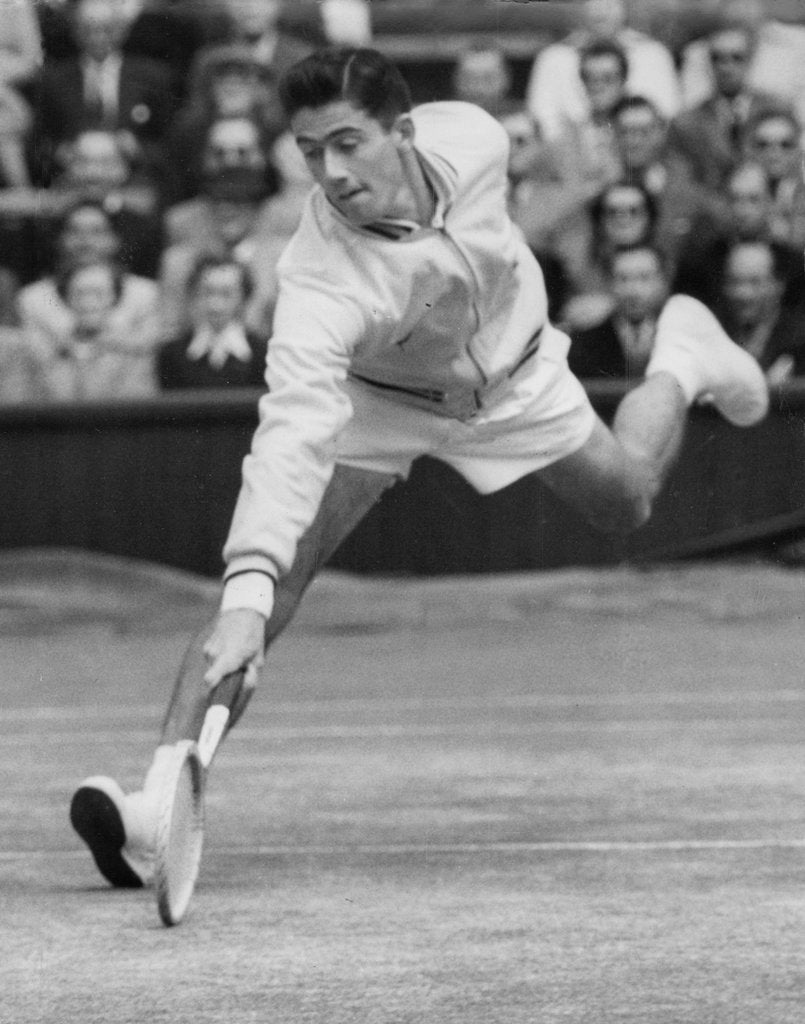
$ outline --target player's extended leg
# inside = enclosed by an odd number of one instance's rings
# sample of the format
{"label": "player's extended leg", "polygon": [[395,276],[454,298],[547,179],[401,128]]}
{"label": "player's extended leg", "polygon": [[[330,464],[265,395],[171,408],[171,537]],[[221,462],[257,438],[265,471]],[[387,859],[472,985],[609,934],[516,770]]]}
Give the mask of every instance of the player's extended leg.
{"label": "player's extended leg", "polygon": [[[142,790],[126,795],[114,780],[101,775],[85,780],[73,796],[70,812],[72,825],[89,847],[100,871],[115,887],[140,887],[149,882],[155,827],[155,802],[163,769],[171,755],[174,743],[183,738],[197,739],[208,701],[209,691],[203,680],[206,663],[202,650],[212,628],[210,623],[193,639],[184,657],[162,729],[161,738]],[[273,613],[266,626],[266,648],[270,645],[290,621],[308,585],[340,544],[364,517],[395,479],[392,475],[338,465],[323,498],[317,517],[300,542],[292,570],[278,582]],[[248,691],[243,701],[233,710],[232,725],[243,711],[249,695]]]}
{"label": "player's extended leg", "polygon": [[694,401],[710,401],[729,421],[739,426],[750,426],[764,417],[768,407],[768,388],[757,362],[728,338],[710,311],[695,299],[677,295],[667,302],[659,321],[654,351],[643,383],[625,396],[618,408],[611,431],[598,421],[590,438],[580,450],[539,472],[541,480],[604,532],[625,533],[641,525],[649,517],[654,500],[663,485],[681,447],[688,408]]}

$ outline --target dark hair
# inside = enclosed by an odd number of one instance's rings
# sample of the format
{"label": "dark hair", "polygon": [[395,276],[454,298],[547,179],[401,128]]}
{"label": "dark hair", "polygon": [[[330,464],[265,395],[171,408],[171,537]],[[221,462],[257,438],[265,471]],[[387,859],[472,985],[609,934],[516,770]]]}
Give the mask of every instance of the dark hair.
{"label": "dark hair", "polygon": [[113,292],[116,305],[120,300],[123,292],[124,272],[118,263],[114,261],[96,260],[92,262],[66,268],[56,275],[56,284],[57,292],[63,301],[67,302],[67,295],[71,282],[77,274],[94,267],[102,267],[109,270],[112,278]]}
{"label": "dark hair", "polygon": [[622,81],[626,81],[629,71],[629,62],[626,52],[616,41],[608,39],[595,39],[582,47],[579,57],[580,74],[586,60],[607,56],[613,57],[617,60],[621,73]]}
{"label": "dark hair", "polygon": [[239,271],[241,289],[245,302],[250,299],[254,291],[254,278],[249,268],[238,260],[233,257],[209,255],[203,255],[196,261],[188,278],[186,287],[187,295],[191,294],[197,289],[204,274],[211,270],[222,268],[234,267]]}
{"label": "dark hair", "polygon": [[388,129],[401,114],[411,111],[412,103],[410,91],[398,68],[382,54],[374,49],[328,47],[315,52],[290,68],[281,79],[279,85],[280,101],[288,118],[304,108],[318,108],[340,100],[346,101],[376,120]]}

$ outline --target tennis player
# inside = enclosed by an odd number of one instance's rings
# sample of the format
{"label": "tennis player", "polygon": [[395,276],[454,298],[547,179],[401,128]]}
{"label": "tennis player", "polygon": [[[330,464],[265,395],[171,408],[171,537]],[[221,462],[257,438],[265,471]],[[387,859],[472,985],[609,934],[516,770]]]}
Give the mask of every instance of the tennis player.
{"label": "tennis player", "polygon": [[546,320],[546,293],[540,267],[506,213],[508,137],[495,119],[469,103],[437,102],[412,108],[409,91],[398,70],[381,54],[364,48],[319,51],[293,67],[281,82],[281,97],[299,148],[315,181],[300,224],[279,263],[280,289],[266,371],[268,384],[224,552],[226,567],[220,612],[185,655],[154,759],[141,790],[127,795],[106,776],[87,779],[72,798],[71,819],[105,877],[116,887],[147,884],[155,831],[154,798],[173,743],[197,736],[211,687],[231,671],[246,668],[246,689],[232,716],[236,721],[253,687],[266,650],[288,621],[315,572],[394,481],[406,476],[414,459],[425,454],[445,460],[482,493],[494,492],[533,472],[602,531],[629,531],[644,522],[679,450],[689,406],[707,399],[734,425],[749,426],[764,418],[768,404],[766,385],[756,362],[728,339],[706,307],[687,297],[672,297],[663,310],[645,379],[622,399],[611,430],[600,421],[566,362],[570,340]]}

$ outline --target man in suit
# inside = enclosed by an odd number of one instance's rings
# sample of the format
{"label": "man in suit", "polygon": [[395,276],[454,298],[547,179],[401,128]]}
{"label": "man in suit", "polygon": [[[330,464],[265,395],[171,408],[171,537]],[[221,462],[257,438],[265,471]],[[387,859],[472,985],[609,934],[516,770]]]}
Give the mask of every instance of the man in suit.
{"label": "man in suit", "polygon": [[765,170],[758,162],[748,160],[741,163],[730,172],[725,183],[725,191],[730,215],[726,226],[718,234],[691,237],[680,254],[673,287],[674,291],[693,296],[713,309],[719,300],[727,255],[737,242],[768,242],[774,251],[776,267],[785,285],[782,301],[785,306],[802,308],[805,303],[805,276],[801,250],[776,240],[773,234],[773,199],[771,183]]}
{"label": "man in suit", "polygon": [[148,163],[158,165],[160,143],[177,104],[174,72],[165,64],[125,53],[123,47],[128,21],[123,0],[70,0],[71,26],[78,52],[75,56],[45,66],[39,84],[37,136],[40,147],[41,177],[48,181],[59,146],[75,138],[82,130],[95,129],[118,132],[140,151]]}
{"label": "man in suit", "polygon": [[772,94],[752,88],[748,83],[748,75],[754,50],[754,36],[747,23],[736,22],[719,28],[708,37],[708,51],[713,73],[714,89],[712,95],[692,109],[681,114],[671,126],[672,144],[689,159],[697,181],[715,189],[722,185],[727,174],[739,161],[744,150],[746,127],[761,109],[775,103]]}
{"label": "man in suit", "polygon": [[734,341],[757,359],[770,384],[778,383],[793,375],[805,373],[805,324],[800,313],[785,308],[781,302],[784,285],[773,247],[767,241],[739,242],[729,251],[726,261],[719,310],[719,319]]}
{"label": "man in suit", "polygon": [[571,371],[580,378],[633,379],[642,377],[652,354],[658,318],[668,296],[668,281],[663,258],[658,250],[650,245],[640,245],[614,252],[608,263],[609,283],[615,305],[613,312],[597,326],[573,333],[568,360]]}

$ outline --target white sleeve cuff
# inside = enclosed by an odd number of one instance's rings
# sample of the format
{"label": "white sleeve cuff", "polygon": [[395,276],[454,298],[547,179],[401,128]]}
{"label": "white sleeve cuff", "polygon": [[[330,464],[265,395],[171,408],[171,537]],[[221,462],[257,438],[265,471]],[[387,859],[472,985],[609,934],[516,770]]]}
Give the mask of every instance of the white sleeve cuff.
{"label": "white sleeve cuff", "polygon": [[274,597],[274,580],[264,572],[258,571],[248,571],[237,574],[226,581],[221,602],[221,612],[236,609],[251,609],[258,612],[268,620],[273,609]]}

